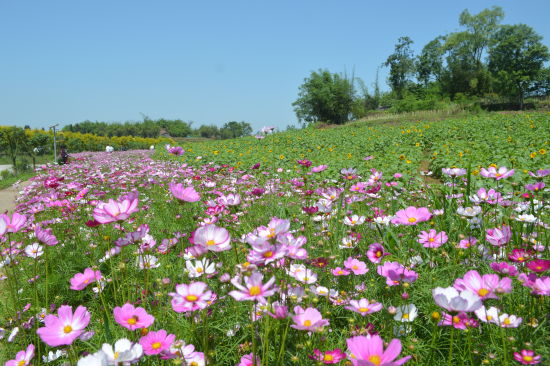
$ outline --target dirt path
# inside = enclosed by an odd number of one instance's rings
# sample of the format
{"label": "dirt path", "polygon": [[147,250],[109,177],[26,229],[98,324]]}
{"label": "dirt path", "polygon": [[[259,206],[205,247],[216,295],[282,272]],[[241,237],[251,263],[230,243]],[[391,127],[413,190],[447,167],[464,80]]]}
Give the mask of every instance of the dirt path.
{"label": "dirt path", "polygon": [[21,183],[16,187],[11,186],[11,187],[1,190],[0,191],[0,214],[7,212],[12,213],[16,206],[15,201],[17,195],[20,190],[32,183],[30,181],[26,181]]}

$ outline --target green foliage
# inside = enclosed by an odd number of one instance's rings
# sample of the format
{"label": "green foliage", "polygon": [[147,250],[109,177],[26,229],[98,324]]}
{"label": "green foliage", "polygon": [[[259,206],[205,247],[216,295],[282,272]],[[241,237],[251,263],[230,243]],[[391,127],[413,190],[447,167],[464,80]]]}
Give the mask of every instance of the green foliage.
{"label": "green foliage", "polygon": [[496,33],[492,41],[493,42],[489,52],[489,70],[496,76],[495,81],[495,85],[501,95],[507,96],[512,98],[516,98],[522,106],[525,95],[529,89],[539,78],[545,62],[550,59],[550,55],[546,46],[541,43],[542,37],[535,32],[531,27],[523,24],[517,25],[505,25]]}
{"label": "green foliage", "polygon": [[402,98],[405,90],[409,84],[412,84],[410,79],[414,73],[414,69],[415,65],[413,53],[410,47],[413,42],[409,37],[399,37],[397,45],[396,43],[394,53],[389,56],[383,65],[390,68],[390,73],[388,79],[389,84],[397,95],[398,100]]}
{"label": "green foliage", "polygon": [[320,70],[317,72],[312,72],[309,78],[305,79],[299,90],[299,97],[293,104],[295,112],[300,122],[308,123],[322,121],[332,124],[342,124],[349,120],[350,114],[352,110],[354,98],[354,87],[352,82],[346,78],[338,74],[333,74],[326,70]]}

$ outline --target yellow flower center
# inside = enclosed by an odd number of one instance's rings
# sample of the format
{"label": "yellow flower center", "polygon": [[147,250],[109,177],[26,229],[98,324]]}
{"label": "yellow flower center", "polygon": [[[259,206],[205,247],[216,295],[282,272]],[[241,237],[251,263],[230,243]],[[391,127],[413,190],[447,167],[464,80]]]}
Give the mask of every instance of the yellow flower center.
{"label": "yellow flower center", "polygon": [[199,267],[197,268],[196,269],[197,274],[198,273],[202,273],[204,271],[203,268]]}
{"label": "yellow flower center", "polygon": [[487,318],[488,321],[490,321],[494,318],[490,315],[488,315]]}
{"label": "yellow flower center", "polygon": [[269,230],[268,238],[272,238],[275,237],[276,233],[275,235],[275,229],[271,228]]}
{"label": "yellow flower center", "polygon": [[156,342],[152,344],[152,348],[156,350],[157,349],[158,349],[163,345],[159,342]]}
{"label": "yellow flower center", "polygon": [[370,356],[369,357],[369,362],[373,363],[374,365],[379,366],[381,363],[381,357],[377,355],[372,355]]}
{"label": "yellow flower center", "polygon": [[[408,222],[413,223],[414,223],[418,220],[416,218],[412,217],[411,216],[408,220]],[[376,357],[378,357],[377,355]]]}
{"label": "yellow flower center", "polygon": [[127,320],[127,323],[131,325],[135,325],[137,323],[138,319],[137,315],[132,317]]}
{"label": "yellow flower center", "polygon": [[359,308],[359,312],[368,312],[369,310],[369,308],[362,307],[364,308]]}
{"label": "yellow flower center", "polygon": [[303,324],[303,325],[307,327],[311,326],[312,323],[311,320],[305,320]]}
{"label": "yellow flower center", "polygon": [[525,258],[521,256],[516,259],[521,262],[522,260],[523,262]]}
{"label": "yellow flower center", "polygon": [[523,360],[527,362],[529,362],[533,361],[533,357],[531,356],[523,356]]}
{"label": "yellow flower center", "polygon": [[195,295],[187,295],[186,298],[187,301],[192,302],[199,300],[197,299],[199,298]]}
{"label": "yellow flower center", "polygon": [[496,173],[495,175],[496,177],[500,177],[502,175],[500,173]]}
{"label": "yellow flower center", "polygon": [[261,294],[261,288],[258,286],[254,286],[249,289],[249,295],[252,296],[256,296]]}
{"label": "yellow flower center", "polygon": [[402,316],[403,319],[409,319],[409,314],[408,313],[404,313]]}
{"label": "yellow flower center", "polygon": [[20,360],[22,361],[19,361],[17,365],[20,366],[25,366],[26,361],[24,360]]}
{"label": "yellow flower center", "polygon": [[430,242],[434,242],[435,240],[435,238],[429,238],[428,241]]}
{"label": "yellow flower center", "polygon": [[510,325],[511,323],[510,318],[504,318],[506,319],[502,322],[506,325]]}
{"label": "yellow flower center", "polygon": [[358,268],[357,264],[356,266],[355,264],[352,268],[352,269],[357,270]]}
{"label": "yellow flower center", "polygon": [[268,251],[264,253],[263,257],[266,258],[271,258],[273,256],[273,252],[272,251]]}
{"label": "yellow flower center", "polygon": [[456,324],[460,323],[460,318],[457,316],[453,316],[452,321],[454,321],[452,322]]}
{"label": "yellow flower center", "polygon": [[115,360],[119,358],[120,355],[119,352],[115,352],[113,356],[113,357]]}
{"label": "yellow flower center", "polygon": [[214,240],[210,239],[211,240],[208,240],[206,244],[208,245],[206,246],[211,246],[216,244]]}
{"label": "yellow flower center", "polygon": [[72,332],[72,327],[70,325],[66,325],[63,329],[64,333],[67,334],[71,332]]}
{"label": "yellow flower center", "polygon": [[480,288],[482,289],[478,290],[478,295],[482,297],[486,296],[490,291],[484,288]]}
{"label": "yellow flower center", "polygon": [[380,258],[382,256],[382,252],[381,251],[377,251],[376,253],[376,257]]}
{"label": "yellow flower center", "polygon": [[323,358],[323,361],[333,361],[334,357],[333,356],[329,354],[325,354]]}

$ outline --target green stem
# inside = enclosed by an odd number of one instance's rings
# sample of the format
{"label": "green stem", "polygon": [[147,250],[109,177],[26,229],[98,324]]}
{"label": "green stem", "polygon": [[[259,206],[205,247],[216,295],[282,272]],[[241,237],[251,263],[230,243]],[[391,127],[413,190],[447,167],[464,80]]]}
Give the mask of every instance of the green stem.
{"label": "green stem", "polygon": [[289,319],[286,323],[284,332],[282,336],[281,342],[277,363],[278,366],[283,364],[284,358],[284,354],[286,350],[286,340],[288,331],[289,329],[290,321]]}

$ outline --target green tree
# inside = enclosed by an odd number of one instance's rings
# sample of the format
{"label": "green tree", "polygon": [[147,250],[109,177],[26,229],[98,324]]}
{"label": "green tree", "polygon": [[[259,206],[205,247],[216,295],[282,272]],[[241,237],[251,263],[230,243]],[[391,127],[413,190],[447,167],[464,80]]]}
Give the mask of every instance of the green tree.
{"label": "green tree", "polygon": [[423,47],[420,55],[418,56],[415,68],[417,78],[426,88],[431,81],[439,81],[443,70],[443,61],[444,49],[443,45],[444,37],[440,36],[431,41]]}
{"label": "green tree", "polygon": [[26,134],[24,129],[18,127],[12,126],[14,127],[6,127],[0,128],[0,151],[5,151],[7,156],[10,158],[15,174],[19,173],[18,172],[17,157],[23,154],[30,154],[30,145]]}
{"label": "green tree", "polygon": [[221,137],[224,138],[236,138],[252,134],[252,128],[250,124],[245,122],[240,122],[232,121],[224,124],[224,126],[220,129]]}
{"label": "green tree", "polygon": [[346,78],[338,74],[333,74],[326,70],[320,70],[317,72],[312,72],[309,78],[306,78],[299,89],[298,99],[292,104],[295,112],[300,122],[308,123],[322,121],[333,124],[342,124],[349,120],[349,118],[354,100],[354,90],[353,83]]}
{"label": "green tree", "polygon": [[526,94],[539,78],[544,67],[544,63],[550,59],[550,55],[548,51],[548,47],[541,43],[542,37],[538,34],[530,27],[524,24],[516,25],[505,25],[495,34],[489,53],[489,60],[488,67],[495,77],[495,82],[500,94],[515,99],[519,104],[521,109],[523,109],[523,102]]}
{"label": "green tree", "polygon": [[388,82],[392,89],[396,94],[398,99],[402,99],[406,88],[411,82],[410,78],[414,73],[415,63],[413,53],[410,47],[413,42],[410,38],[405,36],[406,37],[400,37],[395,47],[394,53],[389,56],[383,65],[390,68],[388,79]]}

